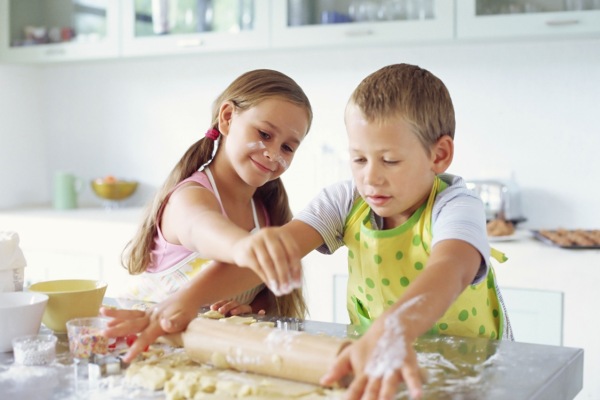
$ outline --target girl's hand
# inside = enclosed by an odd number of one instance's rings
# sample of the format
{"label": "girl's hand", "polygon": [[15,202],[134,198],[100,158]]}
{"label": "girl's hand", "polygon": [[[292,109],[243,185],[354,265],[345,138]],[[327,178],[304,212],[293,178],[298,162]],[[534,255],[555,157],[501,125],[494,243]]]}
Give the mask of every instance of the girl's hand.
{"label": "girl's hand", "polygon": [[168,333],[174,333],[184,331],[189,323],[198,315],[198,306],[187,298],[191,293],[185,289],[175,293],[154,307],[145,311],[135,310],[120,310],[105,308],[101,308],[100,314],[113,319],[108,323],[108,327],[104,332],[105,336],[112,337],[128,336],[132,334],[139,334],[137,339],[123,358],[124,362],[130,362],[150,345],[155,342],[158,337]]}
{"label": "girl's hand", "polygon": [[137,338],[130,347],[127,353],[122,359],[129,364],[137,355],[141,353],[160,336],[165,333],[157,319],[152,317],[152,309],[144,311],[138,310],[123,310],[101,307],[100,314],[106,317],[112,318],[108,323],[108,327],[103,333],[103,335],[110,338],[117,337],[126,337],[140,333]]}
{"label": "girl's hand", "polygon": [[[241,304],[236,301],[222,300],[211,305],[210,309],[218,312],[225,316],[229,314],[230,315],[235,315],[248,314],[253,313],[252,306],[247,304]],[[260,315],[264,315],[266,310],[260,310],[258,313]]]}
{"label": "girl's hand", "polygon": [[233,248],[233,258],[236,264],[243,267],[247,267],[253,270],[275,295],[289,294],[293,289],[301,287],[302,282],[301,275],[301,256],[294,238],[279,227],[272,227],[262,229],[238,241]]}
{"label": "girl's hand", "polygon": [[[394,350],[398,350],[398,344],[403,345],[399,352],[404,354],[403,362],[399,364],[384,365],[390,360],[386,357],[380,358],[378,352],[378,346],[390,348],[389,343],[382,343],[382,324],[374,324],[365,335],[342,351],[328,372],[321,380],[321,384],[328,386],[332,385],[350,374],[354,374],[354,378],[347,392],[347,399],[354,400],[364,399],[394,400],[400,383],[405,380],[412,399],[420,399],[422,395],[422,382],[415,352],[411,343],[404,343],[403,337],[395,338]],[[384,374],[378,374],[381,370],[385,370]]]}

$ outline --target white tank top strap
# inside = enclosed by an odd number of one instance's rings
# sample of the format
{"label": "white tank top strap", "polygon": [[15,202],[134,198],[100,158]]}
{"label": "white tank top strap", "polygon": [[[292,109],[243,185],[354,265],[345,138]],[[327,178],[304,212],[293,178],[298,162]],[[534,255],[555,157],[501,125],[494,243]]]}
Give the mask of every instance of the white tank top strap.
{"label": "white tank top strap", "polygon": [[[213,189],[215,195],[217,199],[221,205],[223,204],[217,187],[211,172],[207,165],[204,170],[210,182]],[[260,229],[260,226],[258,218],[254,201],[251,198],[251,204],[253,216],[253,218],[255,226],[253,230],[250,232],[253,232]]]}

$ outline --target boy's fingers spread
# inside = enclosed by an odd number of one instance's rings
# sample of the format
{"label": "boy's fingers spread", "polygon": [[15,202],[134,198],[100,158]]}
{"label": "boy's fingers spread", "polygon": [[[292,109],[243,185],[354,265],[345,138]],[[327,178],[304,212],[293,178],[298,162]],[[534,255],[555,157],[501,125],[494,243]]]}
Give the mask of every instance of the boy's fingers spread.
{"label": "boy's fingers spread", "polygon": [[401,381],[401,377],[396,373],[392,373],[385,376],[379,391],[379,399],[386,400],[393,400],[396,393],[399,385]]}
{"label": "boy's fingers spread", "polygon": [[415,365],[402,368],[402,373],[406,384],[409,390],[412,399],[420,399],[422,395],[422,374],[418,366]]}
{"label": "boy's fingers spread", "polygon": [[[371,378],[367,380],[367,383],[363,395],[362,399],[369,400],[376,400],[380,398],[379,395],[380,395],[381,385],[382,381],[381,378]],[[389,399],[384,399],[387,400]]]}
{"label": "boy's fingers spread", "polygon": [[368,377],[366,375],[362,375],[358,377],[355,377],[351,384],[347,390],[346,397],[347,400],[356,400],[363,399],[363,394],[365,390],[365,387],[368,381]]}
{"label": "boy's fingers spread", "polygon": [[321,379],[321,384],[328,386],[332,385],[340,380],[344,377],[352,372],[352,367],[347,352],[343,352],[338,358],[325,375]]}

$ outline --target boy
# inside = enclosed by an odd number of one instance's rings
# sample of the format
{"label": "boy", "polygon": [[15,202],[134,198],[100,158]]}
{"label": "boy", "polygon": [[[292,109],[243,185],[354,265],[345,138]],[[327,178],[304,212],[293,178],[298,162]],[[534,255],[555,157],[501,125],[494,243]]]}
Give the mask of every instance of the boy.
{"label": "boy", "polygon": [[[379,394],[379,399],[392,399],[400,380],[405,379],[413,398],[419,398],[421,385],[412,342],[427,331],[462,336],[512,339],[512,333],[489,260],[491,250],[487,241],[484,205],[465,185],[461,178],[444,174],[453,159],[455,122],[452,101],[444,84],[429,72],[414,65],[398,64],[384,67],[364,79],[351,95],[345,113],[353,181],[336,184],[324,189],[311,204],[286,225],[249,238],[253,244],[245,244],[257,259],[265,258],[256,250],[279,244],[291,254],[303,256],[315,248],[329,254],[343,245],[347,246],[349,273],[347,307],[353,324],[372,325],[363,337],[345,350],[322,383],[330,384],[350,372],[354,372],[355,378],[350,388],[350,398]],[[265,272],[266,282],[279,281],[281,286],[270,284],[272,289],[288,292],[298,275],[294,270],[290,279],[283,269],[270,276]]]}

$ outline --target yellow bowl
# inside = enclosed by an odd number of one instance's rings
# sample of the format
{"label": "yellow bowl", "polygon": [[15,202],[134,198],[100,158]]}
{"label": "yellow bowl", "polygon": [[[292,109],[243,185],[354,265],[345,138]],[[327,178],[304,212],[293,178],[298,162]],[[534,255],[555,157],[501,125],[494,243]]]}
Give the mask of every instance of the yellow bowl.
{"label": "yellow bowl", "polygon": [[101,198],[107,200],[123,200],[133,195],[137,188],[139,182],[133,181],[122,181],[120,180],[108,182],[104,182],[102,178],[91,180],[91,186],[95,194]]}
{"label": "yellow bowl", "polygon": [[47,295],[49,299],[41,322],[50,329],[58,333],[64,333],[67,331],[66,326],[66,321],[76,318],[97,316],[107,288],[107,283],[102,281],[92,280],[55,280],[35,283],[30,286],[28,290],[32,292],[39,292]]}

